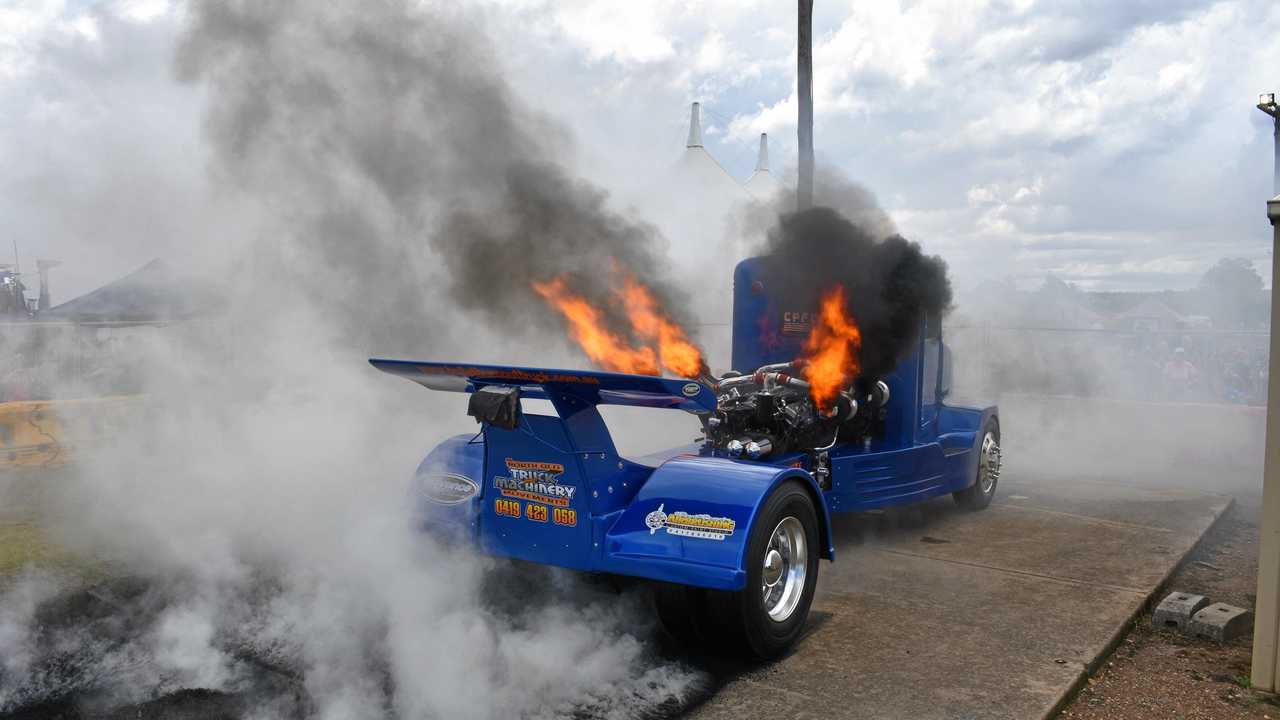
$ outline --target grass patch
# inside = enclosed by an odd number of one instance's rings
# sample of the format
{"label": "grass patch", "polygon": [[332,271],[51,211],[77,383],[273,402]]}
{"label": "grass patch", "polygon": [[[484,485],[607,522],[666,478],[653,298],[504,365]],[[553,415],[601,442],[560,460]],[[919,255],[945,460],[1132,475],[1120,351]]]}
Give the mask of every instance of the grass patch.
{"label": "grass patch", "polygon": [[0,522],[0,585],[24,568],[30,565],[71,573],[87,580],[101,575],[101,570],[97,563],[71,553],[53,543],[36,523],[25,521],[13,522]]}
{"label": "grass patch", "polygon": [[56,559],[62,554],[57,547],[47,541],[40,529],[35,524],[28,522],[0,523],[0,575],[8,575],[31,563],[45,564]]}

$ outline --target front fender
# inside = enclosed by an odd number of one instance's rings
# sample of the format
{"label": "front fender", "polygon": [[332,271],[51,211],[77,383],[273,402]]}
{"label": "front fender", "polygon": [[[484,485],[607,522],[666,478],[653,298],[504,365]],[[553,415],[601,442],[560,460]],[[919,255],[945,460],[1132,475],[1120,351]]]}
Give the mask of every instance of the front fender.
{"label": "front fender", "polygon": [[828,510],[819,490],[811,477],[801,469],[713,457],[685,456],[671,459],[655,470],[605,535],[601,570],[694,586],[726,590],[742,590],[746,583],[746,557],[749,533],[767,496],[784,481],[799,480],[812,493],[820,527],[820,545],[823,558],[833,558]]}
{"label": "front fender", "polygon": [[980,448],[982,440],[982,429],[990,417],[999,421],[997,405],[980,408],[957,406],[943,406],[939,416],[939,442],[947,456],[952,475],[950,480],[951,490],[962,490],[976,483]]}

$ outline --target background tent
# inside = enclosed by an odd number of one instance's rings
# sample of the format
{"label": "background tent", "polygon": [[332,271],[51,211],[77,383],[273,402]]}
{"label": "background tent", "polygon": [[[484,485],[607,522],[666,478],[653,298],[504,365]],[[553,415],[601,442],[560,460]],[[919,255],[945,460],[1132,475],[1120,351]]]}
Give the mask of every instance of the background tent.
{"label": "background tent", "polygon": [[208,312],[215,303],[213,294],[210,290],[174,273],[168,264],[159,259],[154,259],[136,271],[106,285],[39,314],[39,320],[63,320],[75,322],[122,322],[145,323],[180,320]]}

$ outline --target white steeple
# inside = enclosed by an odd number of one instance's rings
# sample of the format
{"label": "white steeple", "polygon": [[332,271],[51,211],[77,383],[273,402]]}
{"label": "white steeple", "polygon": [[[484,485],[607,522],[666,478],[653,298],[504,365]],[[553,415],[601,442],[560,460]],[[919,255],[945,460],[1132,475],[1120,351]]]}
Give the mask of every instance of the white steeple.
{"label": "white steeple", "polygon": [[691,115],[689,131],[686,148],[703,147],[702,133],[700,122],[700,103],[694,101],[691,108]]}
{"label": "white steeple", "polygon": [[771,199],[782,187],[777,178],[771,174],[769,167],[767,133],[761,133],[759,146],[758,157],[754,173],[744,184],[745,188],[754,196],[761,199]]}

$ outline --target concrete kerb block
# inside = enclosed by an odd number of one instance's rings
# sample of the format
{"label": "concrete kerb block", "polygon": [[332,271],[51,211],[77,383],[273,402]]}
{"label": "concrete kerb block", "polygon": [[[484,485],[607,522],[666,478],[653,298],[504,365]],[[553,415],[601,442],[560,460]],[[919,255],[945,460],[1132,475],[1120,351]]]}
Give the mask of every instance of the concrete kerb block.
{"label": "concrete kerb block", "polygon": [[1210,603],[1205,596],[1175,591],[1164,598],[1153,612],[1152,623],[1155,627],[1186,629],[1193,615]]}
{"label": "concrete kerb block", "polygon": [[1223,603],[1214,603],[1203,608],[1193,615],[1187,629],[1192,634],[1221,642],[1228,641],[1244,635],[1251,631],[1253,623],[1253,614],[1248,610]]}

